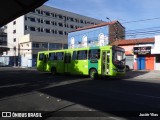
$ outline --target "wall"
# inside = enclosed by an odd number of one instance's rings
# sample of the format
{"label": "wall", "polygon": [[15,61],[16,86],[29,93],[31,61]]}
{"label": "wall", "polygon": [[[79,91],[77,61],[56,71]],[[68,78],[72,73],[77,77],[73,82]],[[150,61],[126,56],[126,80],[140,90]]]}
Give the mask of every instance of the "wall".
{"label": "wall", "polygon": [[[24,16],[22,16],[13,21],[7,24],[7,43],[9,47],[10,48],[11,48],[9,52],[8,50],[8,56],[16,56],[14,55],[18,56],[18,50],[19,36],[20,38],[23,34],[24,36]],[[16,51],[13,50],[14,47],[16,47]],[[14,39],[15,37],[16,41],[14,43]],[[13,31],[16,30],[16,31],[14,34]],[[12,23],[15,21],[15,24]]]}
{"label": "wall", "polygon": [[109,41],[108,40],[108,26],[102,26],[104,27],[100,27],[89,29],[78,31],[72,32],[68,34],[68,48],[77,48],[88,47],[101,46],[108,45]]}
{"label": "wall", "polygon": [[[52,43],[56,44],[57,43],[66,44],[67,42],[67,38],[65,37],[59,37],[43,36],[36,36],[28,34],[26,35],[25,35],[21,37],[20,36],[19,43],[20,50],[19,54],[20,52],[21,62],[21,66],[24,67],[33,67],[35,64],[35,58],[37,57],[33,58],[33,54],[35,56],[40,51],[48,50],[48,45],[52,44]],[[46,49],[44,46],[41,45],[43,44],[47,44],[47,45]],[[33,48],[33,44],[38,44],[38,47],[34,46]]]}
{"label": "wall", "polygon": [[111,43],[117,40],[122,39],[120,40],[125,39],[125,29],[118,21],[115,23],[110,25],[109,28],[109,39],[110,43]]}

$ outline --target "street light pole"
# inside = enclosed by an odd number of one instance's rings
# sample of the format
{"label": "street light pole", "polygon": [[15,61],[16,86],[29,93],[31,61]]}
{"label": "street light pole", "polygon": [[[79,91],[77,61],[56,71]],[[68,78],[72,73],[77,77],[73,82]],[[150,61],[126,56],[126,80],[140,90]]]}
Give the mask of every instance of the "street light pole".
{"label": "street light pole", "polygon": [[14,68],[16,65],[16,46],[14,46],[13,50],[14,48]]}

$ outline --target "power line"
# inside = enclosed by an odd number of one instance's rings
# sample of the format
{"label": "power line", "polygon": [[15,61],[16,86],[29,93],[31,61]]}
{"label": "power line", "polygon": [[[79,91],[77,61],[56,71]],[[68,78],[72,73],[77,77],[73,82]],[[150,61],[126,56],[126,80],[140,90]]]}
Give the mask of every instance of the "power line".
{"label": "power line", "polygon": [[152,18],[139,20],[132,21],[124,22],[121,24],[126,24],[130,23],[141,22],[153,20],[160,20],[160,17],[156,17],[158,18]]}

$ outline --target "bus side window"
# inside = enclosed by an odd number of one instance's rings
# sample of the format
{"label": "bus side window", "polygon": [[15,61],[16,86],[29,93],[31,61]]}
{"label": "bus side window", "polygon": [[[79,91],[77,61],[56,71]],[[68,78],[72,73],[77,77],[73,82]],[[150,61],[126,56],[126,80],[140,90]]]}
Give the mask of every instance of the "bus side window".
{"label": "bus side window", "polygon": [[68,63],[71,63],[71,55],[72,54],[68,53]]}
{"label": "bus side window", "polygon": [[65,55],[64,62],[66,63],[70,63],[71,61],[71,54],[70,53],[66,53]]}
{"label": "bus side window", "polygon": [[92,59],[90,60],[95,59],[99,59],[100,57],[100,50],[98,49],[92,49],[94,50],[89,50],[89,59]]}
{"label": "bus side window", "polygon": [[44,60],[44,53],[40,53],[39,56],[39,60],[42,61]]}
{"label": "bus side window", "polygon": [[72,60],[77,60],[77,52],[75,51],[73,51],[72,58]]}
{"label": "bus side window", "polygon": [[86,60],[87,58],[87,50],[82,50],[77,52],[78,60]]}
{"label": "bus side window", "polygon": [[64,57],[62,56],[64,55],[63,52],[57,52],[56,56],[57,54],[57,60],[63,60]]}
{"label": "bus side window", "polygon": [[49,53],[49,60],[56,60],[56,56],[55,53]]}
{"label": "bus side window", "polygon": [[47,55],[44,55],[44,62],[47,62]]}

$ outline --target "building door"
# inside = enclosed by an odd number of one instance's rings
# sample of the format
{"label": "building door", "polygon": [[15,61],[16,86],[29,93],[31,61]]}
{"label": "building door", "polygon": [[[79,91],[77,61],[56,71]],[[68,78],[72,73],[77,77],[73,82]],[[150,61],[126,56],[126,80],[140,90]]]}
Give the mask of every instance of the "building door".
{"label": "building door", "polygon": [[146,70],[154,70],[154,56],[152,55],[147,55],[146,58]]}
{"label": "building door", "polygon": [[144,70],[145,68],[145,57],[143,56],[138,56],[137,60],[138,66],[138,70]]}

